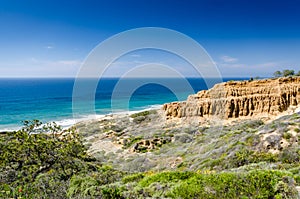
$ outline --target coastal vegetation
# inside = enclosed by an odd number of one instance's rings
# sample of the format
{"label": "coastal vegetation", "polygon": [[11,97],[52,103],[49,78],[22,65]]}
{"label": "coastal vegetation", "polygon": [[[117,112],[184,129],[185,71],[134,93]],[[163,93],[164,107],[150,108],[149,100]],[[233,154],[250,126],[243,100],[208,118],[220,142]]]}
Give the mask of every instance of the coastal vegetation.
{"label": "coastal vegetation", "polygon": [[[166,143],[147,153],[137,152],[121,156],[129,156],[118,162],[123,167],[118,167],[113,159],[118,159],[118,154],[106,154],[106,159],[102,159],[88,150],[88,141],[82,137],[80,132],[72,128],[68,130],[63,130],[54,123],[44,125],[38,121],[25,122],[25,127],[18,131],[1,134],[0,141],[1,160],[0,165],[0,198],[283,198],[297,198],[296,186],[300,184],[299,162],[300,152],[299,145],[294,144],[287,148],[279,150],[279,153],[272,153],[260,146],[257,133],[264,133],[279,129],[279,134],[285,139],[290,141],[296,138],[296,134],[288,133],[290,129],[299,129],[299,114],[295,114],[278,119],[268,125],[259,120],[247,121],[228,126],[222,128],[214,127],[180,128],[167,126],[165,132],[153,134],[155,138],[173,137],[172,142]],[[175,153],[184,160],[172,166],[166,166],[158,169],[157,164],[165,158],[169,158]],[[140,123],[127,123],[127,125],[141,126],[151,125],[150,118],[157,116],[156,112],[150,113],[146,112],[139,115],[147,118]],[[148,133],[139,133],[137,141],[148,139],[152,136]],[[141,166],[142,170],[137,169],[131,170],[126,166],[131,160],[135,166]],[[123,117],[123,123],[114,124],[109,126],[115,129],[123,129],[121,125],[126,125]],[[94,134],[105,134],[109,132],[106,128],[104,132],[97,132]],[[197,147],[201,142],[202,152],[199,152]],[[156,158],[150,155],[156,153]],[[117,138],[123,134],[116,134]],[[206,156],[207,151],[210,155]],[[153,162],[155,158],[157,162]]]}
{"label": "coastal vegetation", "polygon": [[35,119],[34,121],[25,121],[24,126],[21,130],[14,132],[8,132],[1,135],[0,140],[0,198],[64,198],[67,190],[67,186],[68,182],[73,175],[86,171],[97,170],[100,165],[95,164],[95,158],[88,155],[79,135],[74,129],[63,131],[59,126],[54,123],[44,125]]}

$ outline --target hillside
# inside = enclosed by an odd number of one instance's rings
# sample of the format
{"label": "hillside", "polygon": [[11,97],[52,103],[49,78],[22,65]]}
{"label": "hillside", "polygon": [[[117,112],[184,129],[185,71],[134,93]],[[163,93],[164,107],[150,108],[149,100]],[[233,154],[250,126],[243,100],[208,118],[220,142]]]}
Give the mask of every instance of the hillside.
{"label": "hillside", "polygon": [[[287,172],[294,177],[293,186],[300,183],[300,150],[298,142],[300,135],[300,116],[297,110],[300,97],[300,78],[287,78],[252,81],[222,83],[207,91],[201,91],[195,95],[190,95],[186,102],[174,102],[163,106],[162,110],[147,111],[127,116],[109,116],[99,121],[84,122],[77,125],[78,130],[83,134],[89,147],[89,153],[101,161],[106,162],[119,170],[132,173],[141,172],[156,172],[167,171],[194,172],[198,171],[212,173],[236,172],[241,173],[260,170],[277,170]],[[158,197],[166,196],[162,194]]]}

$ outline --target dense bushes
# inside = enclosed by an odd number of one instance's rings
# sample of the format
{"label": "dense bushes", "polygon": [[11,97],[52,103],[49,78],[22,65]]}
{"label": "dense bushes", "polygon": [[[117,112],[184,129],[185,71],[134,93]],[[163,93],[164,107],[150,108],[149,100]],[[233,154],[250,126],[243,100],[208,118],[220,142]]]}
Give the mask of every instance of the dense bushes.
{"label": "dense bushes", "polygon": [[148,176],[141,180],[139,183],[142,187],[148,186],[153,183],[156,182],[166,183],[175,182],[179,182],[179,181],[188,179],[192,177],[196,173],[190,172],[163,172],[150,176]]}
{"label": "dense bushes", "polygon": [[172,190],[166,195],[176,198],[203,198],[207,199],[210,198],[214,199],[223,198],[253,198],[253,196],[256,198],[296,198],[297,193],[293,184],[293,179],[289,175],[291,174],[280,171],[263,170],[253,171],[246,173],[227,173],[211,174],[207,175],[203,174],[199,174],[182,182]]}
{"label": "dense bushes", "polygon": [[[98,168],[98,170],[94,172],[87,173],[76,175],[73,176],[70,181],[70,185],[68,191],[68,196],[71,198],[77,197],[78,198],[85,198],[90,196],[91,198],[100,197],[106,195],[111,191],[112,191],[112,187],[107,187],[104,185],[108,185],[120,180],[122,179],[123,173],[115,170],[112,168],[107,166],[103,166],[103,167]],[[118,192],[115,188],[113,192],[117,191]]]}
{"label": "dense bushes", "polygon": [[[24,128],[18,131],[8,133],[0,137],[0,190],[5,190],[0,193],[0,198],[19,197],[30,198],[40,198],[43,196],[47,198],[65,198],[69,180],[73,175],[91,170],[96,170],[97,167],[90,163],[95,160],[88,155],[79,135],[72,129],[64,131],[54,123],[43,125],[37,120],[31,122],[24,122]],[[40,193],[39,197],[35,195]]]}
{"label": "dense bushes", "polygon": [[[251,151],[244,146],[230,156],[225,155],[215,161],[214,165],[227,166],[223,171],[179,171],[151,172],[149,167],[146,172],[134,173],[142,168],[138,161],[146,159],[142,156],[135,159],[134,165],[137,169],[132,168],[133,173],[129,174],[116,170],[111,167],[102,165],[93,158],[89,156],[80,136],[72,129],[65,131],[55,124],[43,125],[37,121],[25,122],[25,127],[19,131],[4,134],[0,134],[0,198],[144,198],[148,197],[153,198],[242,198],[296,198],[295,179],[298,184],[300,180],[299,165],[299,147],[295,147],[291,150],[285,150],[278,155],[267,153]],[[249,170],[236,170],[236,172],[225,170],[255,163],[259,163],[263,161],[270,163],[279,161],[283,164],[290,165],[283,169],[287,171],[271,170],[254,170],[255,166]]]}
{"label": "dense bushes", "polygon": [[224,172],[220,173],[208,172],[170,172],[134,174],[129,177],[124,177],[122,181],[108,185],[101,186],[99,191],[97,197],[108,198],[179,198],[190,199],[194,198],[205,199],[209,198],[213,199],[240,198],[297,198],[297,192],[295,188],[295,183],[292,173],[276,170],[253,170],[249,172]]}
{"label": "dense bushes", "polygon": [[[220,173],[208,172],[163,172],[155,174],[147,174],[135,176],[124,184],[120,186],[119,193],[122,197],[137,198],[144,198],[148,197],[153,198],[181,198],[186,199],[201,198],[205,199],[248,198],[297,198],[297,192],[295,188],[295,184],[292,173],[276,170],[253,170],[249,172],[224,172]],[[130,185],[132,182],[135,188],[133,189]]]}

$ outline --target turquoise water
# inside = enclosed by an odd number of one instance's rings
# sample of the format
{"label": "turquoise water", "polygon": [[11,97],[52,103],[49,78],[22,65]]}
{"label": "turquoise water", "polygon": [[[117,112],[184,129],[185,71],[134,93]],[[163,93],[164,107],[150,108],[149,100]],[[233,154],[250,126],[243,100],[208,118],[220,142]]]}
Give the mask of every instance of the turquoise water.
{"label": "turquoise water", "polygon": [[[27,120],[37,119],[44,122],[55,121],[64,126],[69,125],[74,122],[73,117],[72,95],[73,93],[74,79],[0,79],[0,130],[10,130],[22,127],[22,121]],[[178,79],[165,79],[164,81],[176,86],[176,94],[166,87],[153,83],[146,84],[138,88],[132,93],[126,92],[127,85],[116,93],[114,89],[119,79],[108,78],[100,80],[95,93],[93,93],[94,98],[93,102],[82,100],[82,109],[76,111],[77,117],[86,118],[91,114],[84,106],[92,102],[96,114],[101,115],[118,112],[140,110],[163,104],[164,103],[186,99],[188,95],[207,88],[204,79],[187,79],[194,92],[187,91],[185,87],[179,83]],[[135,83],[139,79],[129,79],[124,81],[129,85]],[[112,92],[115,94],[112,100]],[[130,99],[128,105],[127,100]]]}

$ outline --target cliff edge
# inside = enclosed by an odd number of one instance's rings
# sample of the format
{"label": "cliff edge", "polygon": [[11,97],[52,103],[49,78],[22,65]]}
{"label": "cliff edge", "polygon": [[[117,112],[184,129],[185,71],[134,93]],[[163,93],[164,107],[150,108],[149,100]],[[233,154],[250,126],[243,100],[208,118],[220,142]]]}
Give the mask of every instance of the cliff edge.
{"label": "cliff edge", "polygon": [[232,81],[216,84],[212,89],[201,91],[194,95],[190,95],[186,101],[180,102],[174,102],[163,105],[163,110],[167,119],[189,117],[202,117],[217,116],[224,119],[233,118],[237,118],[245,116],[257,116],[262,114],[273,115],[277,115],[292,106],[298,106],[300,103],[300,77],[283,77],[285,78],[268,79],[249,81]]}

